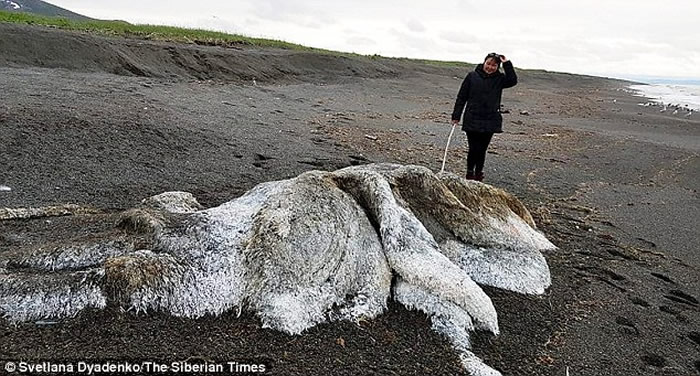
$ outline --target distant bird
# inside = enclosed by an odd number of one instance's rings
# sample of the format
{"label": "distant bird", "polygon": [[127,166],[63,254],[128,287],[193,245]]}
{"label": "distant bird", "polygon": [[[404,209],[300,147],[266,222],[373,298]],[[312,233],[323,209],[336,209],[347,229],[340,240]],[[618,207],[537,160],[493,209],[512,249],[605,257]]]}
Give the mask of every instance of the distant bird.
{"label": "distant bird", "polygon": [[616,103],[618,101],[615,99],[614,98],[613,103]]}

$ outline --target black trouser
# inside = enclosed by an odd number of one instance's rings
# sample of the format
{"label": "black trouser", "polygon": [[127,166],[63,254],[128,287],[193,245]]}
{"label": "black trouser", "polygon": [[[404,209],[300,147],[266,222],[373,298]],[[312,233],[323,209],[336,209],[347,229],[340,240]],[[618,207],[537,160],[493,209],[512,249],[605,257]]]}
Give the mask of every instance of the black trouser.
{"label": "black trouser", "polygon": [[477,174],[481,173],[483,170],[487,149],[492,138],[493,133],[467,131],[468,142],[469,150],[468,148],[467,164],[468,172],[473,172]]}

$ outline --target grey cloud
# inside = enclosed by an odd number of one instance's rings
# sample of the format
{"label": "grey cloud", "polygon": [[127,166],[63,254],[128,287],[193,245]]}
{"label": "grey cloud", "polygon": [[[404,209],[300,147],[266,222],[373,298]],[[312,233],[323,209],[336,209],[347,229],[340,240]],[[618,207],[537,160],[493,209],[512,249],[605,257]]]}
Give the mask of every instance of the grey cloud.
{"label": "grey cloud", "polygon": [[329,15],[323,2],[318,2],[314,5],[314,1],[299,2],[295,2],[283,0],[248,0],[251,4],[250,9],[252,10],[252,14],[263,20],[283,22],[307,27],[320,28],[322,24],[330,24],[335,22],[335,19]]}
{"label": "grey cloud", "polygon": [[354,36],[346,39],[346,43],[349,45],[358,46],[374,46],[378,44],[375,40],[365,37],[358,36]]}
{"label": "grey cloud", "polygon": [[426,29],[424,25],[418,20],[414,19],[411,19],[406,22],[407,27],[410,31],[420,33],[424,32]]}
{"label": "grey cloud", "polygon": [[291,17],[302,14],[308,14],[309,10],[303,3],[278,0],[257,0],[252,7],[252,13],[260,18],[270,20],[287,20]]}
{"label": "grey cloud", "polygon": [[439,34],[439,38],[448,42],[458,44],[472,44],[477,42],[480,40],[476,36],[469,34],[464,33],[450,30],[451,31],[443,31]]}
{"label": "grey cloud", "polygon": [[[416,52],[421,53],[425,56],[430,56],[429,52],[436,50],[436,43],[429,37],[418,36],[414,34],[409,34],[396,29],[391,29],[390,32],[397,41],[397,50],[402,50],[408,52]],[[411,56],[415,56],[415,54],[410,54]],[[403,55],[409,55],[408,53]]]}
{"label": "grey cloud", "polygon": [[303,22],[302,26],[313,29],[321,29],[325,26],[323,24],[317,21],[308,21],[304,23]]}
{"label": "grey cloud", "polygon": [[246,18],[245,21],[245,23],[247,26],[254,27],[258,26],[260,23],[258,19],[252,18]]}

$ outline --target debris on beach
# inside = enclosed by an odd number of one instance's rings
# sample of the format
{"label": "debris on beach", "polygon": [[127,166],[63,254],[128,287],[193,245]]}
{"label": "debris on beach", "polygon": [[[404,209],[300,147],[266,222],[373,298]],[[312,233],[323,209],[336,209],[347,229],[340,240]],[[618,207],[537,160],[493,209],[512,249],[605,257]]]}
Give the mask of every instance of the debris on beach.
{"label": "debris on beach", "polygon": [[35,322],[35,325],[40,326],[47,326],[56,325],[60,323],[57,321],[52,321],[40,320]]}
{"label": "debris on beach", "polygon": [[8,186],[2,185],[1,185],[0,186],[0,192],[9,192],[13,190]]}
{"label": "debris on beach", "polygon": [[0,208],[0,220],[23,219],[42,218],[86,214],[97,214],[101,212],[98,209],[80,206],[73,204],[63,204],[61,205],[50,206],[38,208]]}
{"label": "debris on beach", "polygon": [[[433,329],[447,337],[458,352],[466,371],[476,375],[501,375],[470,352],[470,331],[479,330],[500,333],[495,307],[479,284],[525,294],[542,294],[551,282],[549,267],[541,252],[557,248],[537,230],[529,212],[515,196],[497,188],[448,173],[436,174],[424,167],[392,164],[371,164],[345,168],[334,172],[310,171],[291,179],[261,183],[242,196],[216,207],[203,210],[192,195],[186,192],[168,192],[143,200],[142,206],[122,212],[117,229],[96,236],[13,250],[0,255],[0,313],[12,322],[68,318],[87,308],[105,308],[109,303],[136,312],[160,311],[191,318],[243,309],[255,312],[265,327],[296,335],[323,322],[339,320],[359,321],[374,318],[386,310],[389,297],[411,309],[421,310],[431,319]],[[88,214],[93,221],[105,214]]]}

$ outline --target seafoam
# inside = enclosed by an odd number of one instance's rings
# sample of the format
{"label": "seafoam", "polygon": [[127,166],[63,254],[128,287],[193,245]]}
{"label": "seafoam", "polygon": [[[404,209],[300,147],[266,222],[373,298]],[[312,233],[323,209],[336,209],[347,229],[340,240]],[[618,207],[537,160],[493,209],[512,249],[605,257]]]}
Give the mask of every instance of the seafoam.
{"label": "seafoam", "polygon": [[674,105],[675,107],[686,108],[695,111],[700,111],[700,85],[656,84],[649,85],[631,85],[629,88],[635,92],[637,96],[648,98],[655,102],[665,105]]}

